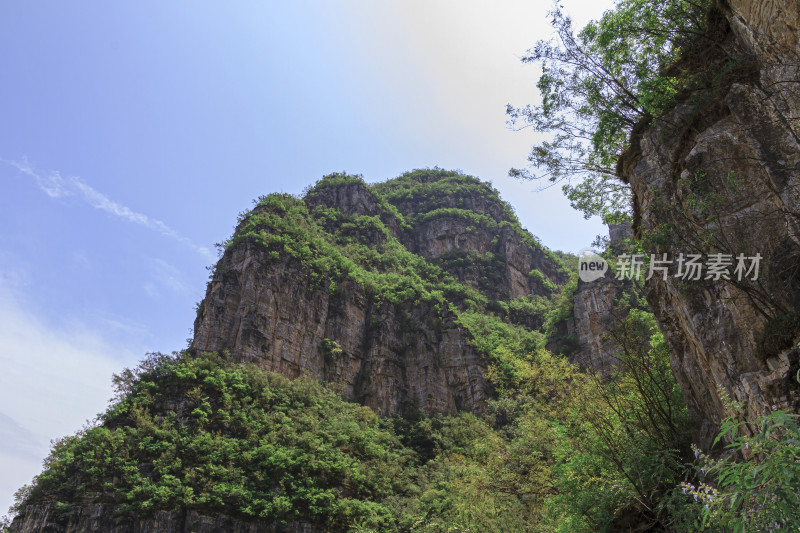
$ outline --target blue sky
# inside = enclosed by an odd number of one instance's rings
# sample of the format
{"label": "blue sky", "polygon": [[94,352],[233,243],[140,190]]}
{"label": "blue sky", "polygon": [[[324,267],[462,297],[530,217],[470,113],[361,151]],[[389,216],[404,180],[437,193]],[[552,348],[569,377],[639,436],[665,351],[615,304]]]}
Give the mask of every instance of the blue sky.
{"label": "blue sky", "polygon": [[[437,166],[459,170],[493,182],[532,233],[553,249],[579,251],[605,230],[597,220],[584,221],[555,190],[534,193],[534,185],[508,179],[508,168],[522,165],[534,138],[529,132],[512,132],[505,127],[504,105],[536,102],[536,68],[523,65],[518,58],[539,39],[549,37],[548,0],[485,2],[470,1],[212,2],[195,0],[164,2],[5,2],[0,4],[0,306],[0,442],[0,516],[9,505],[14,491],[38,472],[51,440],[75,431],[104,408],[111,393],[111,374],[134,364],[148,351],[170,352],[185,347],[194,316],[194,305],[203,297],[208,267],[216,258],[214,244],[229,236],[238,214],[258,195],[281,191],[297,194],[328,172],[361,173],[367,181],[386,180],[410,169]],[[612,1],[563,0],[579,26],[612,5]]]}

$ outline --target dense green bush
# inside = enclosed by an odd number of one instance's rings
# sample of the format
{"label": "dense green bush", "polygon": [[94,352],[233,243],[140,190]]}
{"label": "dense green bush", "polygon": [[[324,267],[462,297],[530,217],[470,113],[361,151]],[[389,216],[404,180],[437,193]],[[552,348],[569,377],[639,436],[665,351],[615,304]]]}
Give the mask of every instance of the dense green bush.
{"label": "dense green bush", "polygon": [[326,286],[347,276],[360,283],[369,294],[381,300],[392,302],[412,300],[443,301],[444,295],[451,292],[471,294],[473,299],[480,299],[479,295],[467,287],[453,287],[459,284],[448,274],[416,254],[412,254],[391,235],[379,217],[353,215],[347,216],[335,209],[317,209],[310,214],[303,201],[287,195],[270,195],[261,199],[253,211],[246,215],[237,232],[224,245],[228,249],[247,239],[251,239],[281,257],[288,257],[299,262],[308,271],[314,285]]}
{"label": "dense green bush", "polygon": [[[381,419],[366,408],[347,403],[312,380],[290,380],[210,354],[194,358],[186,356],[155,356],[115,378],[118,396],[96,426],[58,442],[36,482],[21,493],[17,510],[57,496],[56,507],[67,513],[86,496],[116,504],[121,521],[161,509],[189,508],[272,522],[295,520],[314,522],[338,531],[590,531],[619,525],[623,516],[661,526],[692,523],[699,516],[687,499],[676,498],[678,481],[686,478],[680,463],[685,411],[670,373],[661,335],[653,329],[652,317],[641,313],[630,315],[620,326],[619,339],[631,349],[624,357],[628,370],[608,382],[583,374],[566,360],[543,349],[545,335],[477,310],[459,310],[459,321],[473,334],[475,347],[490,361],[489,377],[499,392],[484,416],[469,414],[431,417],[410,411],[407,417]],[[320,348],[334,358],[341,347],[327,339]],[[668,405],[672,414],[659,419],[658,409]]]}
{"label": "dense green bush", "polygon": [[154,355],[141,365],[116,377],[117,399],[95,426],[56,442],[43,470],[18,504],[18,511],[55,493],[65,512],[88,496],[117,504],[120,521],[148,514],[157,509],[189,508],[278,523],[289,520],[307,521],[342,530],[355,521],[382,528],[395,522],[391,507],[383,502],[391,495],[404,494],[413,457],[368,408],[345,402],[312,380],[291,380],[208,353],[195,358],[179,353],[171,357]]}
{"label": "dense green bush", "polygon": [[[345,277],[355,280],[378,302],[426,301],[472,309],[483,309],[489,301],[484,294],[499,286],[506,262],[500,254],[490,252],[483,255],[459,256],[458,251],[433,260],[427,260],[409,251],[389,230],[386,221],[397,220],[401,228],[411,228],[407,220],[417,224],[439,217],[451,217],[466,219],[473,229],[480,227],[499,232],[502,227],[511,227],[528,247],[541,250],[552,259],[564,275],[565,270],[560,260],[521,227],[512,210],[489,184],[455,172],[435,170],[412,172],[390,181],[370,186],[382,211],[378,216],[346,215],[334,207],[317,206],[309,211],[305,201],[287,194],[272,194],[258,198],[254,210],[241,214],[235,234],[219,247],[226,251],[245,241],[255,242],[269,250],[269,258],[275,262],[287,257],[301,263],[314,287],[336,287]],[[310,199],[324,188],[364,182],[360,176],[333,174],[325,177],[307,192]],[[473,259],[472,266],[480,270],[477,278],[479,291],[455,279],[456,269],[467,267],[466,259]],[[556,288],[552,281],[540,275],[543,285],[552,291]],[[396,206],[403,202],[407,211],[402,214]],[[480,203],[486,207],[486,212],[476,211]],[[463,207],[449,206],[454,201]]]}
{"label": "dense green bush", "polygon": [[[576,510],[590,504],[607,521],[615,509],[608,497],[590,498],[611,481],[605,456],[575,442],[593,438],[584,421],[574,428],[568,421],[581,413],[578,407],[588,389],[573,366],[541,349],[542,335],[512,327],[496,319],[487,320],[466,312],[461,320],[480,335],[479,349],[489,351],[499,370],[493,374],[505,392],[484,418],[468,413],[450,416],[380,419],[368,409],[344,401],[312,380],[291,381],[248,365],[233,364],[215,354],[153,356],[115,378],[118,395],[97,425],[58,442],[33,485],[21,491],[17,511],[24,512],[26,506],[57,497],[55,507],[66,514],[88,497],[116,504],[120,522],[161,509],[196,509],[271,522],[295,520],[313,522],[335,530],[386,531],[557,531],[555,524],[583,524],[586,530],[603,520],[580,517]],[[534,349],[534,355],[516,357]]]}
{"label": "dense green bush", "polygon": [[528,179],[546,179],[552,183],[559,183],[572,205],[586,216],[601,215],[608,220],[631,210],[629,186],[617,178],[617,161],[629,143],[634,126],[664,115],[687,90],[697,88],[692,76],[684,71],[678,60],[688,56],[688,63],[700,63],[718,48],[712,35],[706,34],[706,14],[712,3],[708,0],[619,0],[614,9],[607,10],[599,20],[590,22],[576,34],[571,20],[557,3],[550,15],[557,38],[538,41],[522,60],[540,65],[541,73],[537,86],[542,97],[540,104],[518,108],[509,105],[507,111],[513,124],[549,134],[546,139],[532,148],[528,157],[532,169],[512,169],[510,175]]}

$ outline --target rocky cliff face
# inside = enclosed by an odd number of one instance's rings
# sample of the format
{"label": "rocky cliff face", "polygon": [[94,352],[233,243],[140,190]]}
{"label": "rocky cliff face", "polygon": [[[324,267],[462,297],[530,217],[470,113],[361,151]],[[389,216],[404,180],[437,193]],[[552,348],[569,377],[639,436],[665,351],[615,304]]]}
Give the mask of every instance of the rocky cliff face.
{"label": "rocky cliff face", "polygon": [[[201,351],[228,351],[233,360],[252,363],[290,377],[306,375],[332,383],[348,399],[356,400],[383,414],[398,414],[413,406],[429,413],[481,410],[491,391],[485,378],[486,363],[471,345],[469,332],[459,325],[448,301],[424,292],[445,281],[439,278],[449,273],[456,278],[446,286],[458,288],[463,282],[495,298],[509,299],[534,293],[546,294],[545,281],[560,282],[566,276],[536,243],[509,223],[502,202],[481,183],[469,177],[460,193],[445,197],[445,202],[457,202],[458,208],[429,204],[441,201],[437,195],[427,194],[428,203],[413,195],[441,185],[439,178],[415,184],[414,194],[404,194],[401,202],[384,187],[385,198],[372,192],[363,182],[348,180],[333,184],[322,183],[310,191],[300,207],[302,223],[310,224],[305,234],[291,237],[307,248],[316,262],[300,254],[285,253],[288,245],[277,247],[255,237],[241,238],[229,246],[220,260],[195,323],[193,349]],[[414,253],[423,271],[399,275],[394,264],[382,264],[377,255],[392,247],[398,263],[410,261]],[[249,226],[273,236],[273,243],[283,238],[275,223],[251,224],[245,219],[236,230],[239,237]],[[322,256],[342,263],[345,270],[320,272],[318,264]],[[409,276],[423,277],[422,289],[409,287]],[[249,216],[265,215],[272,208],[260,205]],[[348,254],[357,248],[360,255],[352,266]],[[308,235],[321,229],[317,241]],[[387,284],[375,292],[372,283]],[[487,216],[501,216],[502,225]],[[398,204],[396,212],[389,205],[393,199]],[[384,295],[397,292],[396,299]]]}
{"label": "rocky cliff face", "polygon": [[[637,306],[636,299],[642,296],[639,289],[632,281],[618,279],[614,270],[610,268],[604,276],[589,283],[579,279],[572,297],[572,313],[556,325],[556,329],[547,347],[553,352],[565,354],[569,361],[584,370],[600,373],[604,376],[610,376],[621,364],[618,354],[619,348],[612,340],[608,334],[619,322],[627,316],[631,308]],[[609,249],[614,253],[623,253],[626,248],[626,240],[633,236],[628,221],[609,226]]]}
{"label": "rocky cliff face", "polygon": [[[630,151],[622,157],[619,172],[632,186],[635,206],[635,228],[650,252],[667,253],[674,261],[682,254],[699,254],[706,262],[712,253],[731,258],[730,280],[720,279],[682,279],[674,264],[669,277],[655,276],[646,284],[647,297],[672,348],[672,367],[686,397],[696,425],[696,437],[702,445],[709,445],[727,411],[719,391],[745,406],[747,414],[754,418],[777,408],[796,410],[800,407],[800,389],[795,379],[798,369],[798,351],[792,349],[800,332],[800,165],[800,48],[798,44],[800,2],[729,0],[712,13],[709,34],[718,42],[699,68],[716,74],[711,89],[694,94],[653,125],[636,132]],[[761,256],[758,280],[751,274],[739,280],[734,270],[739,253],[747,257]]]}
{"label": "rocky cliff face", "polygon": [[[424,257],[430,259],[439,259],[452,274],[495,299],[505,300],[536,294],[546,294],[550,292],[545,286],[541,277],[530,276],[531,271],[536,270],[542,273],[545,279],[561,282],[566,281],[566,276],[558,270],[557,265],[547,257],[541,248],[532,247],[524,242],[522,236],[509,226],[490,228],[478,228],[469,220],[452,216],[441,216],[422,222],[414,233],[411,248]],[[486,270],[480,259],[488,255],[496,264],[493,269],[494,279],[485,279]],[[464,258],[464,264],[449,265],[450,260]]]}
{"label": "rocky cliff face", "polygon": [[346,398],[356,400],[384,414],[395,414],[414,404],[427,412],[454,412],[460,408],[479,409],[487,397],[488,388],[484,378],[485,363],[470,345],[467,332],[456,324],[452,314],[435,308],[436,304],[429,302],[378,303],[369,297],[362,286],[351,280],[341,280],[332,295],[328,287],[314,287],[304,267],[291,259],[270,260],[268,251],[256,242],[244,242],[230,250],[219,263],[226,271],[211,281],[202,312],[196,321],[193,348],[203,351],[227,350],[236,361],[257,363],[262,368],[293,378],[305,374],[334,384]]}
{"label": "rocky cliff face", "polygon": [[[148,417],[180,426],[174,434],[160,430],[158,449],[133,442],[124,467],[112,461],[90,488],[82,478],[81,464],[69,478],[80,486],[38,495],[13,522],[10,531],[202,532],[212,531],[314,533],[350,512],[373,512],[356,498],[376,498],[371,484],[352,481],[341,467],[375,454],[375,462],[407,464],[368,441],[362,445],[341,429],[353,427],[354,419],[334,430],[324,429],[308,444],[292,431],[292,424],[318,423],[314,409],[333,408],[298,384],[296,391],[285,384],[268,391],[261,373],[254,391],[239,373],[229,389],[222,373],[204,377],[199,369],[218,366],[217,356],[200,357],[199,352],[218,351],[224,357],[294,378],[305,376],[324,381],[347,399],[356,401],[381,414],[454,413],[461,410],[482,411],[493,391],[487,378],[488,354],[479,353],[459,314],[500,308],[508,323],[541,322],[541,316],[519,310],[533,305],[532,294],[547,295],[568,276],[558,261],[521,227],[509,208],[489,185],[456,172],[418,171],[373,187],[352,176],[326,176],[301,199],[285,195],[262,196],[254,209],[243,215],[214,270],[194,325],[194,340],[184,360],[198,365],[172,373],[135,405],[136,416],[122,409],[97,432],[143,435],[155,427]],[[256,458],[240,452],[221,460],[236,481],[218,484],[205,461],[216,450],[252,449],[253,427],[263,433],[263,462],[249,470]],[[175,483],[164,490],[172,499],[146,511],[124,512],[129,486],[144,480],[148,491],[155,491],[150,481]],[[312,456],[319,448],[331,451],[316,468],[292,470],[306,443]],[[200,443],[212,433],[214,443],[197,454],[169,440],[187,434]],[[335,490],[354,507],[319,506]],[[373,413],[358,407],[346,418],[357,418],[365,427]],[[287,515],[287,508],[305,508],[307,495],[315,510]],[[197,493],[206,499],[201,512],[192,500]],[[242,495],[246,495],[257,509],[238,505]],[[174,464],[188,472],[165,473]],[[328,460],[342,480],[326,471]],[[241,475],[255,482],[244,489]],[[212,512],[231,509],[232,516]],[[273,431],[275,420],[284,426]]]}
{"label": "rocky cliff face", "polygon": [[384,195],[415,229],[397,236],[409,250],[439,265],[462,282],[467,283],[493,299],[506,300],[534,294],[547,294],[551,292],[545,280],[559,284],[567,281],[568,274],[529,233],[521,228],[509,205],[499,199],[497,192],[487,183],[464,184],[448,189],[443,187],[441,181],[430,181],[421,187],[411,188],[399,178],[395,187],[392,181],[374,186],[377,192]]}
{"label": "rocky cliff face", "polygon": [[618,349],[605,335],[623,315],[624,311],[615,308],[617,301],[623,297],[623,284],[609,271],[606,276],[589,283],[578,281],[578,288],[573,296],[573,319],[569,327],[576,339],[576,349],[568,355],[569,361],[583,368],[609,376],[618,365],[619,361],[616,354]]}

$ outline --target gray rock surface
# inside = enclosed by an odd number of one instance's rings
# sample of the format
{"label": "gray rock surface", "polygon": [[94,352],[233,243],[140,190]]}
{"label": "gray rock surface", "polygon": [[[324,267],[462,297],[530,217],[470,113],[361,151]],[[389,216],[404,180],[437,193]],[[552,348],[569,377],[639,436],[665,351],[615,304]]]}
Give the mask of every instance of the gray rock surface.
{"label": "gray rock surface", "polygon": [[[243,241],[222,258],[225,273],[214,277],[209,286],[202,313],[196,321],[193,348],[202,351],[228,351],[235,361],[254,363],[260,367],[293,378],[304,375],[332,383],[345,398],[358,401],[383,414],[395,414],[412,405],[428,412],[454,412],[462,408],[480,411],[488,395],[485,362],[470,345],[468,332],[455,323],[454,316],[428,302],[406,304],[376,303],[367,298],[363,288],[352,280],[345,280],[333,296],[326,286],[313,288],[303,267],[287,258],[274,262],[260,244]],[[341,349],[340,353],[325,352],[324,339],[335,342]]]}
{"label": "gray rock surface", "polygon": [[[452,413],[462,409],[481,412],[491,391],[485,377],[486,363],[471,345],[469,332],[458,324],[448,306],[422,301],[395,303],[374,300],[357,282],[349,278],[331,283],[314,284],[304,266],[283,254],[277,261],[265,248],[251,240],[244,240],[225,252],[216,269],[194,327],[193,349],[201,351],[227,351],[235,361],[254,363],[260,367],[292,378],[305,375],[331,383],[347,399],[358,401],[385,415],[401,413],[411,406],[429,413]],[[511,226],[501,224],[491,229],[458,216],[434,216],[402,229],[396,217],[381,207],[380,201],[362,182],[316,188],[305,199],[310,212],[318,206],[338,208],[345,215],[378,216],[409,251],[435,261],[448,252],[493,253],[492,271],[498,276],[487,288],[484,269],[474,265],[449,269],[457,278],[485,292],[491,298],[507,299],[532,294],[549,294],[542,280],[566,281],[555,262],[540,248],[527,244]],[[458,199],[459,209],[474,209],[477,214],[507,219],[500,200],[490,201],[479,194]],[[396,206],[410,220],[416,220],[413,204]],[[385,234],[369,236],[376,245],[386,240]],[[543,279],[529,275],[534,268],[542,272]]]}
{"label": "gray rock surface", "polygon": [[800,390],[795,378],[798,368],[797,351],[786,345],[781,353],[765,354],[761,337],[772,321],[800,308],[800,88],[798,34],[800,7],[798,2],[731,0],[724,5],[718,28],[725,36],[721,46],[728,58],[745,67],[710,97],[686,101],[635,137],[631,150],[623,157],[619,172],[632,186],[635,207],[634,228],[654,250],[677,258],[680,253],[762,255],[758,281],[695,280],[656,276],[646,284],[647,298],[672,349],[672,368],[684,392],[695,424],[695,437],[700,445],[709,446],[727,410],[718,389],[743,406],[751,419],[779,408],[797,411],[800,406]]}
{"label": "gray rock surface", "polygon": [[597,372],[606,376],[611,374],[619,364],[617,355],[618,347],[604,335],[627,313],[627,306],[623,311],[615,310],[615,304],[623,295],[623,283],[615,278],[614,273],[609,270],[603,278],[587,283],[579,280],[578,288],[573,296],[573,332],[577,339],[577,348],[569,357],[570,362],[579,365],[582,369]]}
{"label": "gray rock surface", "polygon": [[545,288],[540,281],[528,274],[533,270],[539,270],[545,278],[560,283],[566,281],[566,276],[559,272],[555,263],[539,248],[533,248],[525,244],[521,236],[509,226],[503,226],[493,230],[476,225],[462,218],[445,216],[431,219],[420,224],[412,235],[413,241],[407,245],[409,249],[426,258],[433,259],[457,250],[474,252],[481,255],[489,253],[496,254],[502,266],[502,273],[496,283],[488,287],[480,285],[479,280],[483,272],[480,265],[476,264],[463,268],[450,270],[460,281],[470,283],[476,288],[483,290],[492,298],[505,300],[535,294],[549,294],[549,289]]}

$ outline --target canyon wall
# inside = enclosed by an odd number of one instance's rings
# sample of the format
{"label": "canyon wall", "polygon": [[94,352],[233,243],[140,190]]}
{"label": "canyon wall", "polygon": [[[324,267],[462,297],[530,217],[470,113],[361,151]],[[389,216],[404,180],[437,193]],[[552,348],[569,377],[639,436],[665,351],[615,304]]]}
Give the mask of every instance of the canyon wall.
{"label": "canyon wall", "polygon": [[[698,254],[707,262],[714,253],[730,261],[729,280],[703,272],[698,280],[686,278],[673,266],[669,276],[655,276],[646,283],[646,296],[672,349],[672,368],[685,394],[694,422],[696,439],[702,446],[709,446],[723,418],[730,414],[723,396],[744,407],[747,417],[754,418],[776,409],[799,410],[800,390],[797,383],[800,294],[800,49],[798,42],[800,2],[730,0],[722,3],[711,13],[709,35],[715,41],[698,66],[715,76],[704,90],[696,90],[656,123],[635,129],[631,148],[622,158],[617,172],[631,185],[634,197],[634,228],[649,252],[677,260],[681,255]],[[754,271],[735,273],[741,254],[748,269],[760,258],[757,280]]]}

